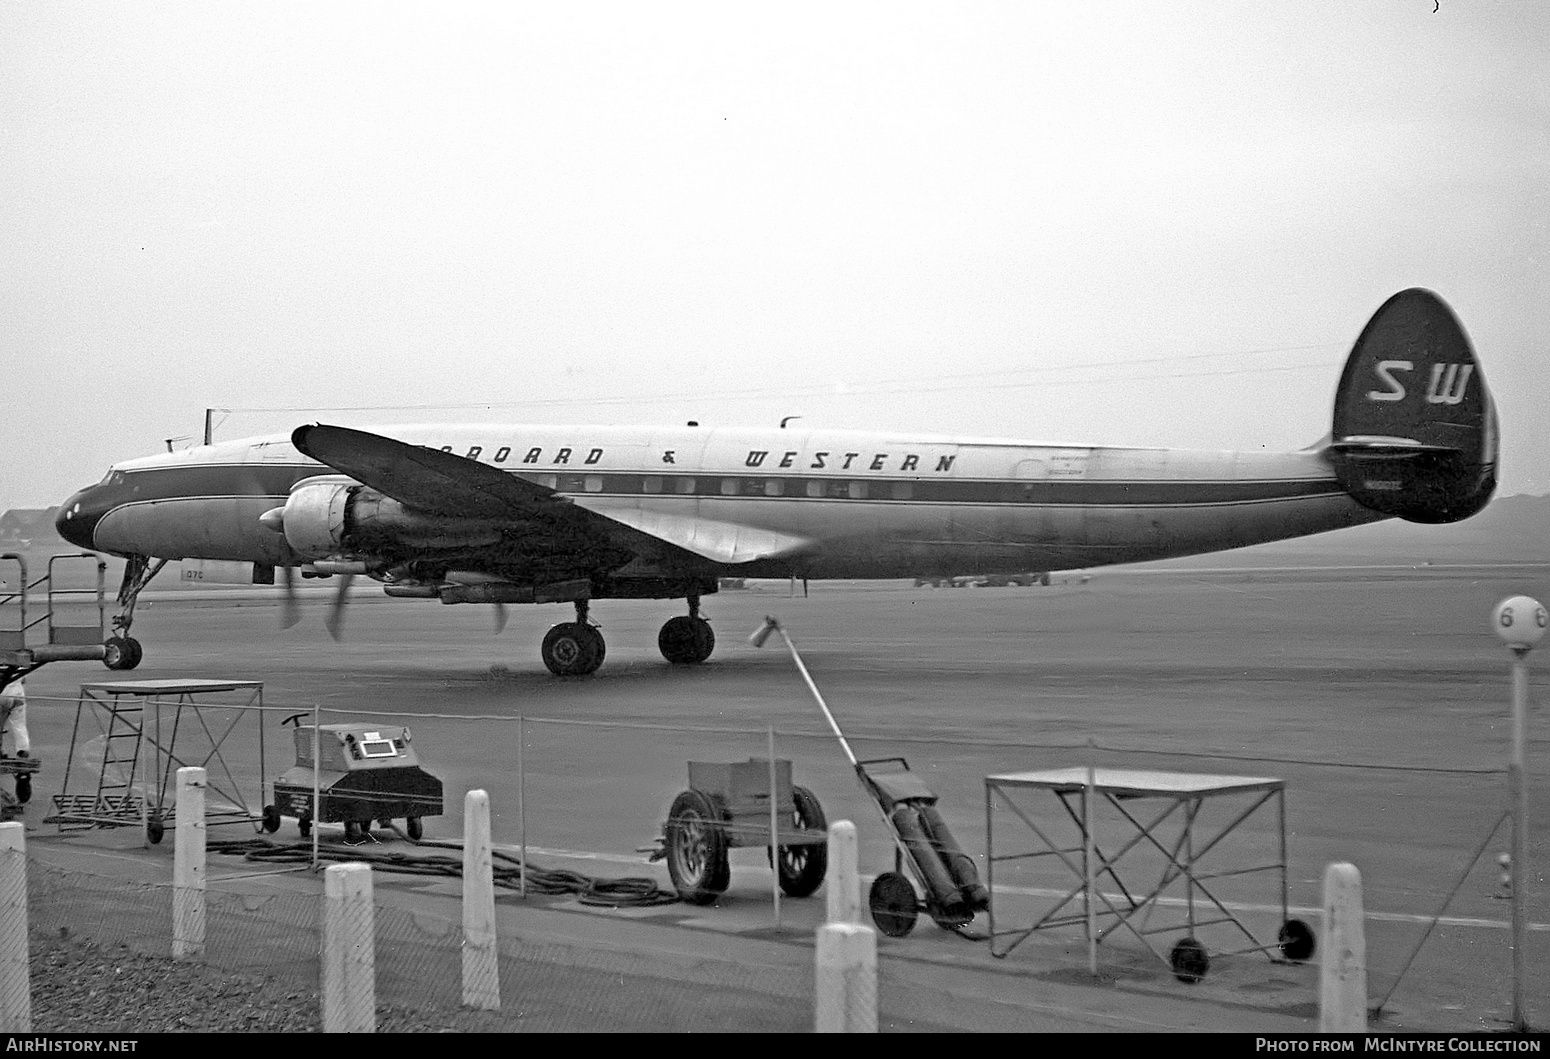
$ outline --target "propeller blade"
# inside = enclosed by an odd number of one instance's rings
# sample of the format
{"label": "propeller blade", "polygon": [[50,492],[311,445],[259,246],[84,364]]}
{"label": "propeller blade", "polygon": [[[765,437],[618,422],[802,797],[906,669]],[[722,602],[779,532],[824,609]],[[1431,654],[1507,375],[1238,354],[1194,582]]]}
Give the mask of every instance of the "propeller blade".
{"label": "propeller blade", "polygon": [[340,580],[337,591],[325,622],[326,627],[335,641],[340,641],[342,637],[343,615],[349,591],[354,575],[350,574],[337,574]]}
{"label": "propeller blade", "polygon": [[495,603],[495,635],[501,634],[506,626],[509,617],[509,613],[508,609],[504,603]]}
{"label": "propeller blade", "polygon": [[294,582],[295,574],[294,568],[290,566],[281,566],[282,576],[281,628],[288,629],[299,623],[301,616]]}

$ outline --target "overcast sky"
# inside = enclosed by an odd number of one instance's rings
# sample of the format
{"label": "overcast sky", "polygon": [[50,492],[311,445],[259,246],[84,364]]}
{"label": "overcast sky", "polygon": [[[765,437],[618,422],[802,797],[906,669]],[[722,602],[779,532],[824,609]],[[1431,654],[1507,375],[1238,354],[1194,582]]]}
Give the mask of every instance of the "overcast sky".
{"label": "overcast sky", "polygon": [[0,508],[53,505],[119,460],[165,449],[165,438],[200,435],[206,407],[220,407],[218,440],[319,421],[359,424],[444,420],[772,425],[793,414],[807,427],[879,428],[1084,442],[1252,449],[1302,448],[1325,434],[1341,362],[1367,317],[1397,289],[1428,286],[1451,303],[1474,342],[1501,410],[1504,494],[1550,492],[1550,272],[1550,5],[1531,0],[1370,0],[781,4],[130,3],[6,0],[0,7],[0,357],[4,370]]}

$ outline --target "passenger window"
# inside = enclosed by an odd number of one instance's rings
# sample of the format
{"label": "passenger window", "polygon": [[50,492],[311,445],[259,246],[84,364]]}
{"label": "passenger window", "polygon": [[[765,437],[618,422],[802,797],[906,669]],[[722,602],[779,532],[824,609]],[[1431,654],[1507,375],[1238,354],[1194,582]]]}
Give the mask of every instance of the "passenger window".
{"label": "passenger window", "polygon": [[827,487],[827,482],[820,480],[811,480],[806,483],[806,492],[809,497],[821,497],[825,496]]}
{"label": "passenger window", "polygon": [[864,481],[853,481],[848,484],[848,496],[852,499],[865,499],[868,495],[868,483]]}
{"label": "passenger window", "polygon": [[675,491],[680,494],[694,494],[696,487],[696,479],[691,477],[681,477],[675,479]]}
{"label": "passenger window", "polygon": [[537,484],[550,489],[558,489],[558,479],[556,474],[541,474],[536,477]]}
{"label": "passenger window", "polygon": [[784,493],[784,481],[781,479],[767,479],[764,484],[764,492],[766,496],[782,496]]}
{"label": "passenger window", "polygon": [[584,478],[584,485],[585,491],[593,493],[599,493],[603,491],[604,483],[603,475],[586,475]]}
{"label": "passenger window", "polygon": [[913,498],[913,483],[907,482],[895,482],[892,486],[892,498],[901,500]]}
{"label": "passenger window", "polygon": [[647,476],[642,479],[641,490],[644,493],[659,493],[663,491],[663,479],[659,476]]}
{"label": "passenger window", "polygon": [[583,476],[572,474],[559,475],[559,490],[563,492],[570,492],[581,491],[583,488]]}
{"label": "passenger window", "polygon": [[739,480],[735,478],[723,478],[720,484],[720,491],[723,495],[734,496],[739,493]]}

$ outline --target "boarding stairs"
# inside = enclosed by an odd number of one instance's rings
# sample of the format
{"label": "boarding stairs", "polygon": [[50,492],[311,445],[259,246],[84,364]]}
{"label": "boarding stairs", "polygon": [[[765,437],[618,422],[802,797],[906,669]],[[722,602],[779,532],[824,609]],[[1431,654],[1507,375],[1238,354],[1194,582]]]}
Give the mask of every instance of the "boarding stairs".
{"label": "boarding stairs", "polygon": [[[5,685],[52,661],[102,661],[106,654],[106,561],[92,552],[56,554],[49,559],[46,574],[32,581],[25,557],[12,552],[0,556],[0,683]],[[41,595],[43,606],[40,615],[35,604]],[[93,625],[88,618],[94,611],[96,620]]]}

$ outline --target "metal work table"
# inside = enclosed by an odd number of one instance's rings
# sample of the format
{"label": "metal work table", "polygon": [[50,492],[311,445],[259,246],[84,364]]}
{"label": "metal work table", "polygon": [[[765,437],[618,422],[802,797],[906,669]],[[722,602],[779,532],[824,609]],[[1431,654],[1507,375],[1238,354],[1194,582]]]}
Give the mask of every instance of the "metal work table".
{"label": "metal work table", "polygon": [[[248,804],[224,754],[224,745],[248,712],[253,715],[258,745],[260,803],[267,769],[264,758],[262,681],[168,680],[89,682],[81,685],[61,793],[54,796],[55,813],[44,820],[61,829],[141,825],[149,842],[158,843],[173,818],[177,768],[194,766],[206,769],[208,797],[205,824],[262,823],[263,809]],[[99,737],[102,743],[102,760],[77,767],[77,753]]]}
{"label": "metal work table", "polygon": [[[1289,918],[1286,856],[1285,785],[1281,779],[1075,766],[984,777],[988,882],[996,895],[996,865],[1045,857],[1057,857],[1077,880],[1033,923],[1009,929],[995,914],[999,896],[992,897],[988,921],[991,955],[1004,957],[1036,931],[1079,924],[1085,929],[1090,972],[1097,973],[1097,945],[1122,927],[1164,961],[1182,981],[1199,981],[1209,968],[1209,955],[1195,935],[1203,928],[1225,924],[1247,939],[1248,946],[1222,955],[1261,951],[1272,959],[1305,960],[1313,951],[1313,934],[1306,924]],[[1278,875],[1282,925],[1275,945],[1263,943],[1217,893],[1219,879],[1272,871]],[[1232,868],[1216,855],[1207,866],[1201,863],[1258,810],[1272,804],[1277,815],[1275,859]],[[995,852],[995,809],[999,801],[1037,838],[1036,848],[1009,853]],[[1151,923],[1170,889],[1183,889],[1184,922],[1158,925]],[[1041,824],[1028,805],[1041,795],[1052,795],[1060,811]],[[1154,935],[1182,930],[1185,934],[1166,955],[1152,941]],[[1133,886],[1120,876],[1124,872],[1154,879],[1148,890]],[[1221,805],[1205,817],[1208,803]]]}

